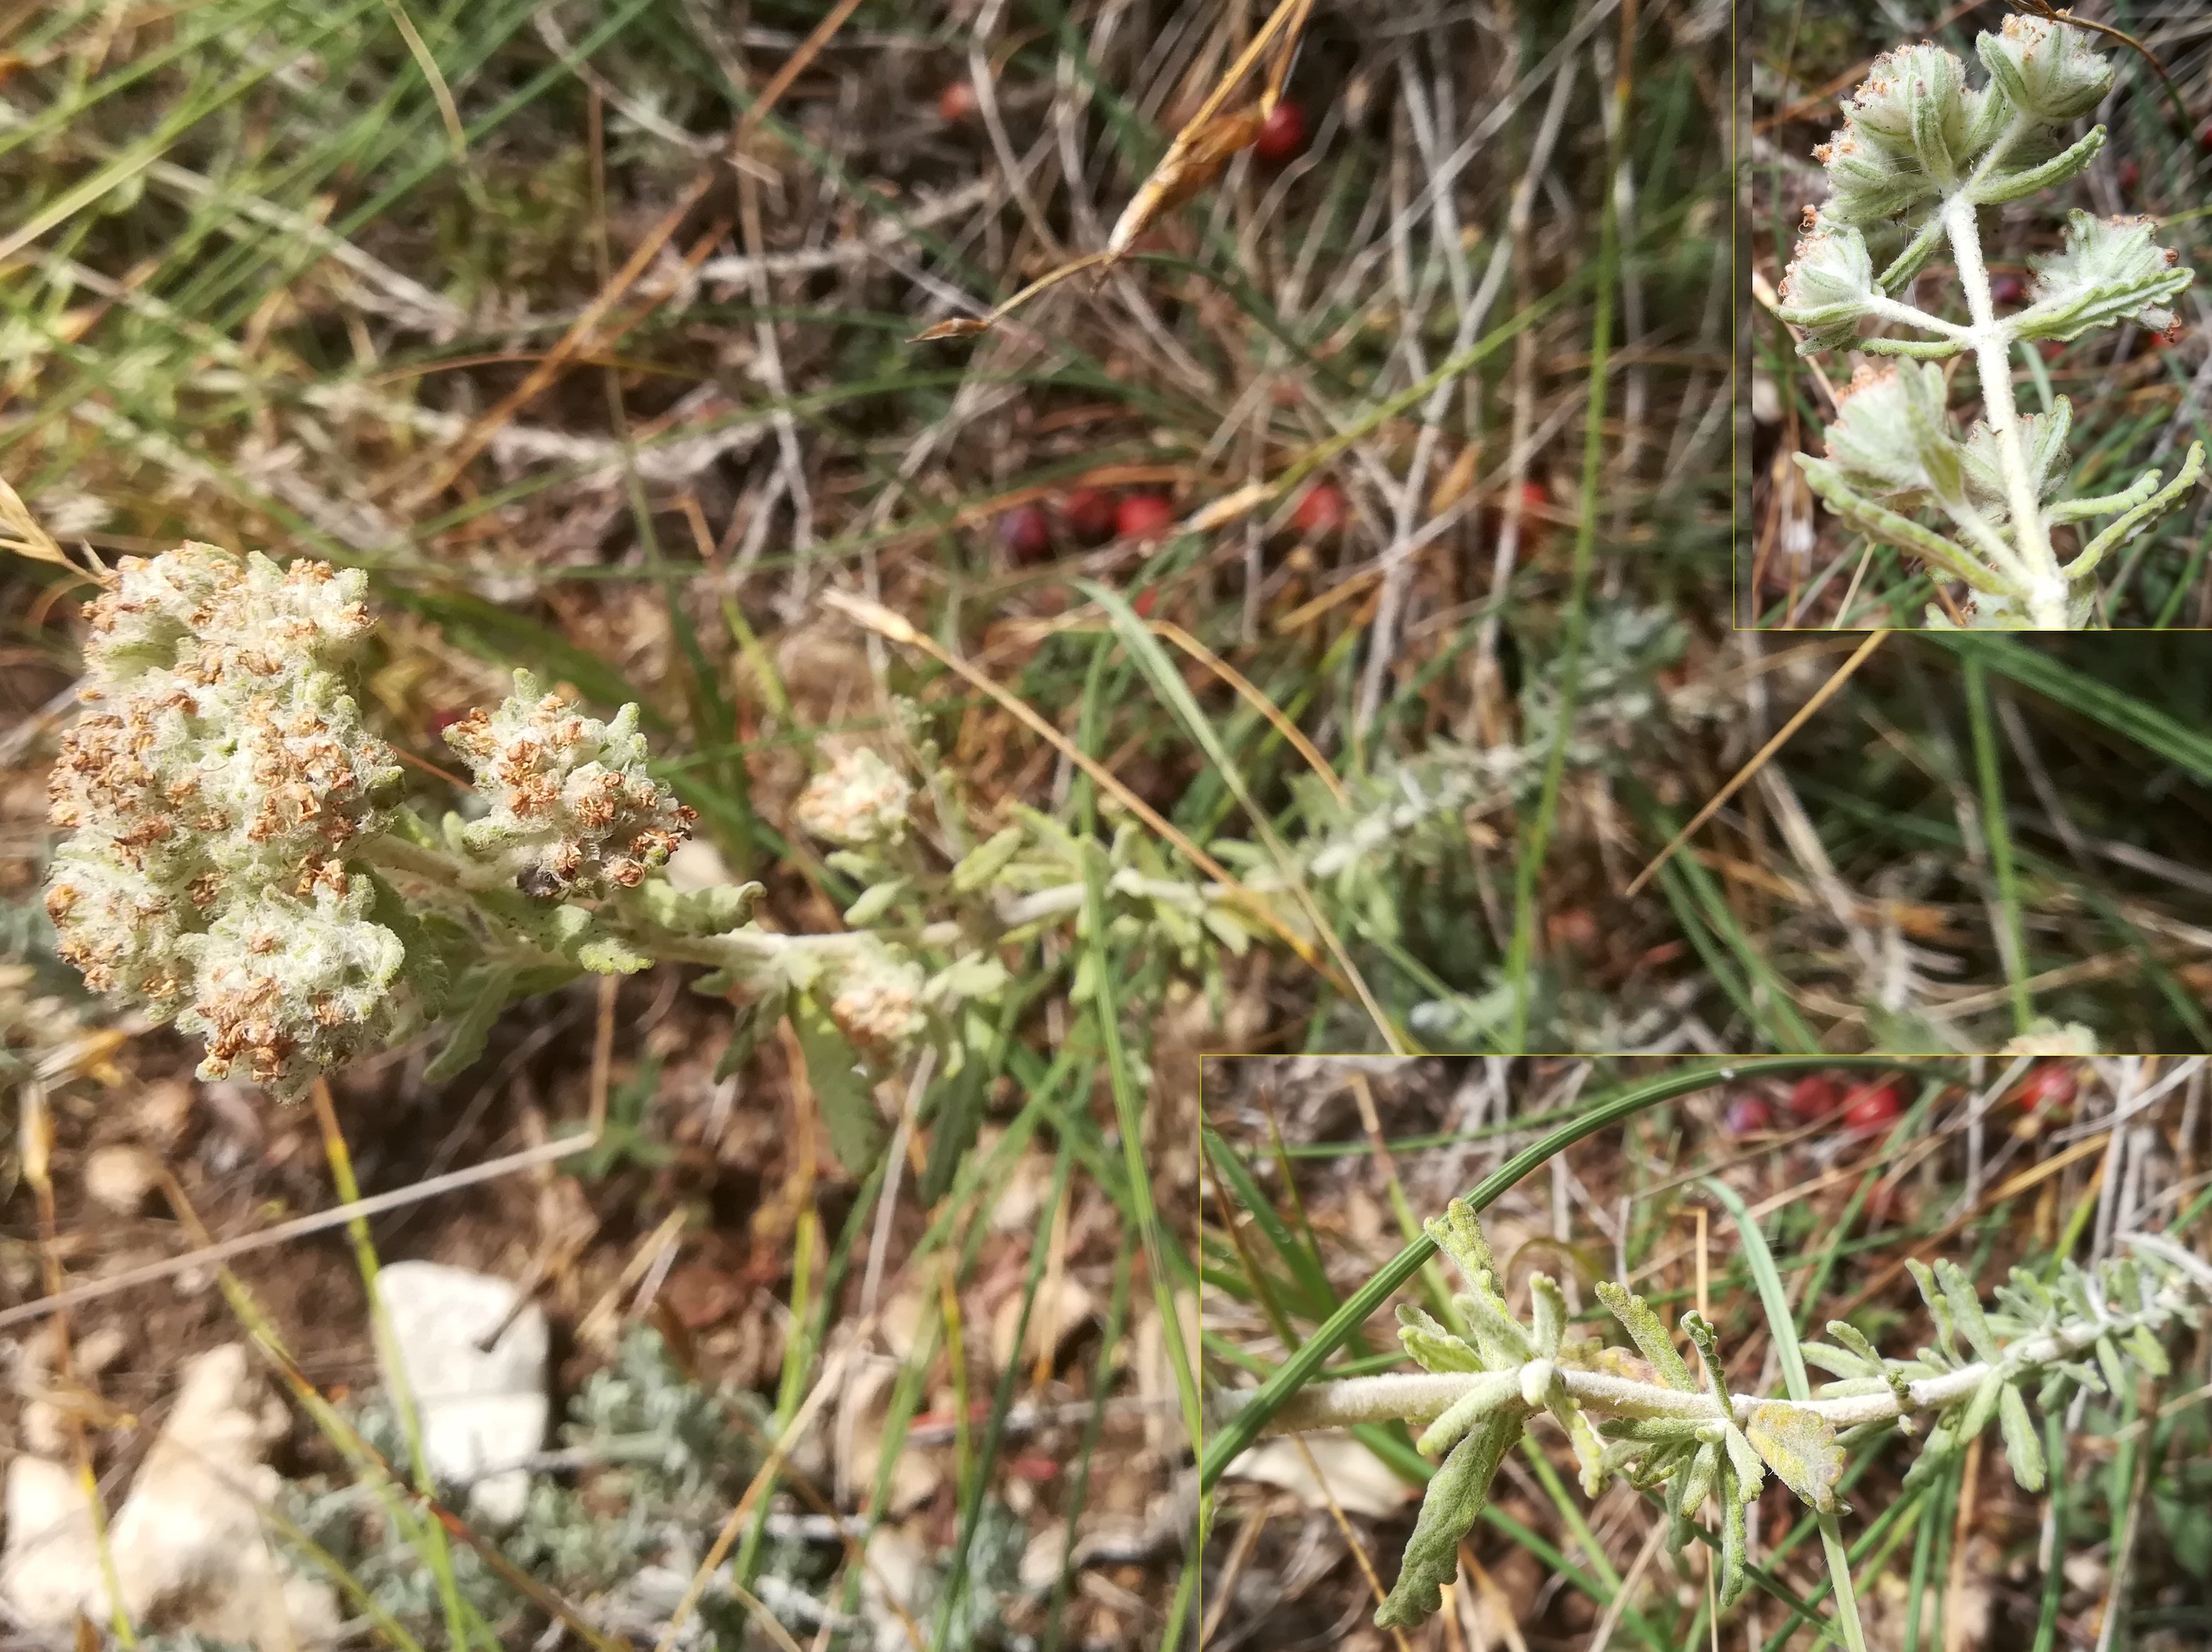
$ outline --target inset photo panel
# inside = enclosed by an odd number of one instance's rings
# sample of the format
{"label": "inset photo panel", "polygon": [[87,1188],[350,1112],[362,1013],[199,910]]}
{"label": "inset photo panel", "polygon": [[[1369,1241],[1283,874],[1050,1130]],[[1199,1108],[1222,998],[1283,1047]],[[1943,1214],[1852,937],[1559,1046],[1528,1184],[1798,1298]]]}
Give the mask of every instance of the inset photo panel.
{"label": "inset photo panel", "polygon": [[2085,629],[2212,625],[2208,538],[2205,270],[2212,235],[2201,209],[2212,180],[2207,38],[2201,6],[2086,10],[2081,21],[2039,3],[1856,5],[1845,0],[1761,0],[1751,42],[1752,106],[1744,147],[1752,262],[1749,484],[1753,518],[1739,538],[1738,624],[1764,628]]}
{"label": "inset photo panel", "polygon": [[1356,1652],[1842,1648],[1861,1652],[2202,1648],[2212,1619],[2212,1416],[2204,1310],[2212,1296],[2212,1124],[2206,1058],[2025,1054],[1966,1057],[1215,1057],[1205,1064],[1200,1328],[1205,1422],[1200,1643],[1209,1652],[1329,1647]]}

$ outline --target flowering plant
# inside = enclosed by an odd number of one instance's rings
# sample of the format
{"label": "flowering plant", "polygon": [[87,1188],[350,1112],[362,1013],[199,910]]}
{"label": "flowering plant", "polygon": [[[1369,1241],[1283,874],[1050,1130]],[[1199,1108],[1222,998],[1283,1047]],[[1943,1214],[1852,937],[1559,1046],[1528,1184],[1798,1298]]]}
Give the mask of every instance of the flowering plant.
{"label": "flowering plant", "polygon": [[[1139,941],[1198,972],[1268,936],[1316,945],[1317,896],[1351,934],[1388,940],[1396,909],[1390,871],[1445,852],[1462,814],[1537,785],[1555,711],[1545,681],[1530,686],[1528,741],[1483,749],[1444,746],[1329,791],[1301,792],[1309,832],[1277,850],[1217,836],[1215,878],[1194,878],[1109,797],[1095,834],[1016,804],[989,832],[972,832],[960,780],[911,717],[896,742],[908,768],[866,746],[841,747],[793,801],[792,825],[827,847],[824,865],[859,890],[837,933],[779,934],[751,920],[758,884],[682,887],[667,874],[694,817],[651,772],[635,707],[602,723],[517,672],[514,694],[446,731],[472,779],[459,809],[434,822],[409,805],[399,755],[363,719],[349,673],[374,629],[362,574],[304,560],[288,568],[196,544],[123,564],[89,610],[81,716],[65,734],[51,781],[53,823],[64,829],[46,884],[59,951],[88,982],[207,1041],[202,1076],[252,1080],[295,1097],[320,1072],[443,1025],[447,1041],[425,1072],[439,1081],[473,1061],[507,1005],[588,973],[629,973],[662,961],[708,966],[694,987],[738,1008],[720,1071],[732,1072],[781,1019],[791,1026],[838,1156],[859,1169],[884,1137],[871,1082],[927,1043],[946,1078],[1006,1045],[1008,1017],[987,1009],[1011,988],[1002,953],[1062,929],[1087,936],[1096,911],[1116,943]],[[1599,619],[1613,647],[1577,708],[1571,761],[1601,762],[1616,724],[1648,711],[1678,636],[1647,616]],[[1079,947],[1068,989],[1078,999],[1114,990]],[[1413,1005],[1415,1028],[1455,1006]]]}
{"label": "flowering plant", "polygon": [[50,865],[46,899],[63,954],[95,990],[121,994],[206,1041],[202,1077],[246,1078],[295,1096],[319,1072],[448,1017],[453,1030],[430,1074],[447,1076],[472,1060],[506,1004],[586,972],[627,974],[664,958],[711,963],[710,990],[821,1011],[815,1047],[846,1072],[915,1036],[919,971],[872,935],[775,935],[749,921],[758,884],[678,890],[663,873],[694,817],[648,769],[635,706],[602,723],[517,672],[512,695],[446,731],[475,780],[470,806],[433,826],[406,805],[397,752],[364,723],[347,670],[373,627],[361,574],[307,560],[286,567],[191,543],[149,560],[129,559],[89,610],[82,714],[64,737],[50,782],[52,820],[68,830]]}
{"label": "flowering plant", "polygon": [[[1956,55],[1929,43],[1887,53],[1844,104],[1844,126],[1815,152],[1828,173],[1832,194],[1808,218],[1784,280],[1778,315],[1802,332],[1800,354],[1844,349],[1904,359],[1897,366],[1858,367],[1827,431],[1826,457],[1796,456],[1812,489],[1852,528],[1920,559],[1935,575],[1966,585],[1966,618],[1976,629],[2081,629],[2094,622],[2098,587],[2092,577],[2112,553],[2181,501],[2203,473],[2204,447],[2194,443],[2171,480],[2152,471],[2124,489],[2093,497],[2065,496],[2070,403],[2061,396],[2044,415],[2021,415],[2014,405],[2009,357],[2015,343],[2073,340],[2094,328],[2130,323],[2162,334],[2179,331],[2171,304],[2193,278],[2143,218],[2069,214],[2061,250],[2033,258],[2025,307],[1999,313],[1982,248],[1983,211],[2055,187],[2084,171],[2106,142],[2101,125],[2068,145],[2063,130],[2100,104],[2112,87],[2114,70],[2085,32],[2057,21],[2015,15],[1976,44],[1989,81],[1973,87]],[[1948,244],[1968,313],[1963,324],[1917,307],[1903,296],[1929,259]],[[1984,415],[1961,439],[1946,411],[1947,374],[1936,363],[1969,354],[1976,363]],[[2110,520],[2069,556],[2062,556],[2052,530],[2101,517]],[[1859,337],[1868,321],[1906,328],[1919,337]],[[1919,519],[1930,508],[1949,519],[1947,533]],[[1893,254],[1877,274],[1875,250]],[[1930,626],[1949,623],[1931,607]]]}

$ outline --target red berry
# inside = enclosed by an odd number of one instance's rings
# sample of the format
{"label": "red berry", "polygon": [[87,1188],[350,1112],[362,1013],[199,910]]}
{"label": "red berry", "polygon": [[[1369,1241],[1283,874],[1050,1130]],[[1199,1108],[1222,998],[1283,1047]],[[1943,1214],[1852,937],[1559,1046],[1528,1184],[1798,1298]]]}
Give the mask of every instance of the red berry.
{"label": "red berry", "polygon": [[2041,1114],[2057,1122],[2069,1117],[2078,1092],[2078,1082],[2073,1068],[2068,1063],[2056,1061],[2037,1064],[2026,1076],[2013,1094],[2024,1114]]}
{"label": "red berry", "polygon": [[1724,1127],[1729,1134],[1738,1136],[1762,1133],[1773,1127],[1772,1109],[1765,1099],[1757,1095],[1745,1094],[1735,1096],[1729,1104],[1724,1117]]}
{"label": "red berry", "polygon": [[2133,191],[2140,179],[2140,164],[2136,160],[2129,159],[2122,161],[2118,169],[2118,183],[2122,191]]}
{"label": "red berry", "polygon": [[1072,538],[1084,545],[1098,545],[1115,537],[1118,507],[1114,494],[1105,489],[1085,486],[1070,491],[1060,502],[1060,515]]}
{"label": "red berry", "polygon": [[1134,612],[1140,617],[1148,619],[1152,616],[1158,603],[1158,593],[1157,588],[1147,588],[1139,592],[1133,600],[1131,605]]}
{"label": "red berry", "polygon": [[975,114],[979,106],[977,95],[971,81],[963,79],[948,82],[941,92],[938,102],[938,110],[940,118],[950,125],[962,123]]}
{"label": "red berry", "polygon": [[1790,1112],[1801,1121],[1810,1122],[1828,1117],[1844,1104],[1843,1091],[1833,1079],[1824,1075],[1812,1074],[1798,1080],[1791,1090],[1789,1103]]}
{"label": "red berry", "polygon": [[2024,285],[2020,276],[2010,274],[1998,274],[1990,278],[1990,292],[1993,303],[2008,307],[2019,303],[2024,291]]}
{"label": "red berry", "polygon": [[1166,532],[1176,520],[1175,508],[1166,495],[1151,493],[1133,493],[1124,497],[1118,506],[1115,521],[1115,537],[1125,539],[1142,539],[1156,538]]}
{"label": "red berry", "polygon": [[1286,100],[1278,102],[1267,117],[1253,144],[1254,154],[1263,165],[1280,167],[1297,157],[1305,149],[1309,137],[1308,122],[1301,106]]}
{"label": "red berry", "polygon": [[1347,502],[1341,488],[1323,480],[1309,488],[1297,504],[1291,519],[1292,528],[1303,538],[1318,538],[1331,534],[1342,526],[1347,516]]}
{"label": "red berry", "polygon": [[1844,1112],[1844,1124],[1853,1131],[1869,1131],[1886,1127],[1900,1116],[1904,1109],[1903,1087],[1893,1078],[1859,1088],[1851,1094]]}
{"label": "red berry", "polygon": [[1041,562],[1049,556],[1051,546],[1050,526],[1043,511],[1033,503],[1014,507],[1000,514],[998,519],[999,541],[1011,560],[1018,565]]}

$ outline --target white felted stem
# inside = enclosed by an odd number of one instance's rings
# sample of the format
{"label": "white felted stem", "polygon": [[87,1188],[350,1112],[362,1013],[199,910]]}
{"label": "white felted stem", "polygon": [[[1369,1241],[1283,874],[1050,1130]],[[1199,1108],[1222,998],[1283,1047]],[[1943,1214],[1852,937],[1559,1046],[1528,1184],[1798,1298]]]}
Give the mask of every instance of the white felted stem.
{"label": "white felted stem", "polygon": [[1947,202],[1942,215],[1972,322],[1968,331],[1981,380],[1985,419],[1995,438],[2020,555],[2030,578],[2027,604],[2031,623],[2038,629],[2068,629],[2065,578],[2052,549],[2022,441],[2010,376],[2011,329],[1996,316],[1972,202],[1963,191]]}
{"label": "white felted stem", "polygon": [[[1346,1379],[1304,1388],[1269,1419],[1265,1433],[1279,1434],[1393,1420],[1419,1425],[1435,1421],[1486,1374],[1408,1373]],[[1569,1394],[1593,1420],[1711,1418],[1717,1414],[1713,1397],[1597,1371],[1559,1367]],[[2056,1330],[2017,1340],[2005,1348],[2002,1367],[2017,1378],[2087,1350],[2102,1335],[2123,1337],[2140,1325],[2160,1327],[2194,1292],[2178,1280],[2138,1312],[2077,1321]],[[1992,1369],[1988,1362],[1978,1362],[1906,1384],[1911,1405],[1902,1405],[1893,1391],[1816,1399],[1798,1405],[1840,1429],[1894,1419],[1905,1412],[1938,1410],[1971,1396]],[[1733,1394],[1728,1401],[1733,1418],[1740,1427],[1774,1396]],[[1226,1391],[1215,1397],[1218,1415],[1233,1415],[1257,1389]]]}

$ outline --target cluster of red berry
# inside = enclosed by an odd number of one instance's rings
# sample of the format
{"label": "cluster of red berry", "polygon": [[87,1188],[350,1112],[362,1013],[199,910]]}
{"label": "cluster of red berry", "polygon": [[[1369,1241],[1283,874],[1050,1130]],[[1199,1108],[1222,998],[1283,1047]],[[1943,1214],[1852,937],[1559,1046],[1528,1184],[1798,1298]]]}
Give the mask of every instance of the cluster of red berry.
{"label": "cluster of red berry", "polygon": [[[1832,1075],[1815,1072],[1799,1079],[1790,1090],[1786,1104],[1787,1113],[1797,1124],[1812,1124],[1838,1119],[1844,1128],[1856,1132],[1872,1131],[1893,1123],[1903,1112],[1907,1092],[1906,1079],[1891,1075],[1848,1086]],[[1731,1100],[1725,1116],[1726,1129],[1734,1135],[1753,1134],[1777,1128],[1777,1111],[1765,1096],[1747,1092]]]}
{"label": "cluster of red berry", "polygon": [[[998,538],[1009,560],[1018,566],[1045,561],[1061,541],[1092,548],[1112,540],[1141,541],[1157,538],[1170,531],[1177,519],[1176,508],[1166,495],[1149,490],[1117,491],[1082,485],[1060,496],[1049,509],[1039,503],[1023,503],[1001,513],[997,520]],[[1317,538],[1336,531],[1347,518],[1347,502],[1341,489],[1323,480],[1310,486],[1301,497],[1290,525],[1302,538]]]}
{"label": "cluster of red berry", "polygon": [[1018,566],[1047,560],[1060,540],[1091,548],[1116,538],[1139,540],[1155,538],[1165,532],[1176,521],[1176,508],[1165,495],[1147,490],[1119,494],[1110,489],[1085,486],[1075,488],[1057,500],[1050,511],[1039,503],[1024,503],[1003,512],[997,519],[998,540],[1010,560]]}
{"label": "cluster of red berry", "polygon": [[[1887,1127],[1902,1115],[1911,1088],[1907,1078],[1891,1074],[1851,1084],[1831,1074],[1814,1073],[1799,1079],[1790,1090],[1785,1110],[1796,1125],[1812,1125],[1834,1121],[1853,1133],[1869,1133]],[[2033,1066],[2009,1096],[2023,1120],[2057,1123],[2069,1117],[2078,1084],[2071,1064],[2049,1060]],[[1730,1135],[1754,1134],[1778,1127],[1777,1109],[1765,1096],[1747,1091],[1730,1100],[1723,1122]]]}

